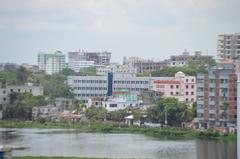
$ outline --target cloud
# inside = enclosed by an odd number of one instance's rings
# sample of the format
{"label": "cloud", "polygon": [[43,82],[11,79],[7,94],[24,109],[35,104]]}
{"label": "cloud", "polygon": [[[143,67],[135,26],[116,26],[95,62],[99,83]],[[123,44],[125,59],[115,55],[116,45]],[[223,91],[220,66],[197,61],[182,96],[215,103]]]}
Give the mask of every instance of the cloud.
{"label": "cloud", "polygon": [[[7,46],[11,46],[13,40],[17,44],[25,40],[20,49],[16,45],[15,52],[28,52],[25,50],[42,50],[43,47],[46,50],[54,48],[66,50],[80,47],[93,49],[111,49],[115,56],[132,55],[149,56],[162,58],[173,52],[179,52],[186,48],[192,50],[210,50],[214,53],[216,49],[216,38],[218,34],[225,33],[239,32],[240,24],[240,1],[238,0],[0,0],[0,41],[5,41],[5,50],[8,51]],[[34,46],[23,46],[27,43],[31,44],[34,43]],[[1,45],[0,50],[4,47]],[[14,55],[14,47],[12,51]],[[32,49],[27,48],[32,47]]]}

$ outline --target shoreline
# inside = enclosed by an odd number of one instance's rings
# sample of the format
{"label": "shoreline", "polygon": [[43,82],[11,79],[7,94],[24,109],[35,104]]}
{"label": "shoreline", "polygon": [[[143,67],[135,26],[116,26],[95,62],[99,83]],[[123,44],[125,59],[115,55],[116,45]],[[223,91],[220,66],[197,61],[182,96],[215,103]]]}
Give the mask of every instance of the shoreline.
{"label": "shoreline", "polygon": [[123,133],[138,134],[142,134],[158,138],[163,138],[168,137],[166,138],[181,139],[204,139],[211,140],[236,141],[237,139],[237,135],[235,134],[226,134],[217,132],[212,129],[209,129],[205,131],[197,131],[192,129],[180,128],[174,128],[170,127],[166,128],[158,128],[142,127],[121,125],[114,123],[109,124],[103,123],[92,123],[89,127],[89,124],[84,124],[69,122],[51,122],[41,123],[33,121],[26,121],[4,120],[0,120],[0,128],[31,128],[54,129],[72,129],[77,132],[96,133]]}
{"label": "shoreline", "polygon": [[56,156],[52,157],[42,156],[35,156],[37,157],[33,156],[29,156],[17,157],[18,156],[15,157],[14,155],[13,159],[107,159],[105,158],[97,158],[89,157],[91,158],[85,157],[64,157]]}

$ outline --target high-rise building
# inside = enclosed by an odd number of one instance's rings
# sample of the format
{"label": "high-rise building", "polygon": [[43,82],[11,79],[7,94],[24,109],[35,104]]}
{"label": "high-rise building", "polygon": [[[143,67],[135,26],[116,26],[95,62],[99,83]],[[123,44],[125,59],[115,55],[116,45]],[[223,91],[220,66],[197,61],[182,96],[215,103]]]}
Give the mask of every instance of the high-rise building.
{"label": "high-rise building", "polygon": [[228,59],[233,60],[240,59],[240,33],[236,33],[232,34],[223,34],[218,36],[217,47],[217,54],[218,60],[224,59],[224,60]]}
{"label": "high-rise building", "polygon": [[[240,100],[238,100],[237,103],[237,117],[238,115],[237,122],[237,146],[238,144],[237,149],[237,157],[240,158],[240,145],[239,147],[240,143],[240,117],[239,119],[240,115]],[[239,72],[240,70],[238,70],[238,74],[237,87],[237,96],[240,97],[240,72]]]}
{"label": "high-rise building", "polygon": [[52,74],[57,73],[64,69],[66,64],[65,57],[65,53],[64,55],[61,51],[57,51],[54,53],[39,53],[38,56],[38,62],[39,70],[45,71],[46,74]]}
{"label": "high-rise building", "polygon": [[143,59],[139,57],[128,57],[130,58],[124,57],[123,60],[123,65],[127,65],[128,67],[132,67],[136,69],[137,73],[149,72],[161,70],[160,69],[167,66],[167,62],[165,61],[156,61],[148,59]]}
{"label": "high-rise building", "polygon": [[234,69],[234,64],[229,62],[225,62],[219,63],[218,66],[213,67],[209,70],[207,74],[198,74],[197,77],[197,118],[199,122],[198,126],[199,128],[220,127],[232,127],[236,126],[237,112],[237,76]]}
{"label": "high-rise building", "polygon": [[77,52],[69,52],[68,55],[68,62],[69,68],[73,69],[74,71],[74,63],[80,63],[75,61],[94,61],[94,65],[99,66],[105,66],[110,64],[111,56],[111,52],[103,51],[105,52],[92,52],[81,51]]}

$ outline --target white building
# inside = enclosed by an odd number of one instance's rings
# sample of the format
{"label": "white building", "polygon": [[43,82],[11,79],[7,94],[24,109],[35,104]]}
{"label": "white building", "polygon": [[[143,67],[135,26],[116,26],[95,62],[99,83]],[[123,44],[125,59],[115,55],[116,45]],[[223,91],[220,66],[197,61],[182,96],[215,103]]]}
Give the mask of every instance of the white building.
{"label": "white building", "polygon": [[39,53],[38,56],[38,62],[39,70],[45,71],[46,74],[52,74],[57,73],[61,71],[65,68],[66,65],[65,56],[62,52],[58,51],[54,52],[56,53]]}
{"label": "white building", "polygon": [[33,96],[36,96],[43,95],[43,87],[41,86],[35,86],[31,84],[21,85],[5,85],[0,82],[0,120],[2,117],[2,112],[6,107],[9,102],[9,95],[14,92],[21,93],[28,92],[33,94]]}
{"label": "white building", "polygon": [[82,50],[74,52],[70,52],[68,53],[68,57],[69,67],[71,68],[73,64],[74,61],[94,61],[94,64],[97,66],[109,65],[110,64],[111,56],[111,52],[104,51],[102,52],[90,52]]}
{"label": "white building", "polygon": [[223,34],[218,36],[217,47],[217,56],[218,60],[220,60],[224,59],[224,60],[228,59],[233,60],[240,59],[240,33],[235,33],[233,34]]}
{"label": "white building", "polygon": [[105,75],[110,72],[117,73],[124,73],[135,74],[137,73],[137,69],[135,67],[126,65],[110,64],[112,65],[105,66],[101,66],[97,68],[97,74],[100,75]]}
{"label": "white building", "polygon": [[119,97],[117,98],[111,98],[106,101],[104,101],[102,102],[102,106],[105,107],[108,112],[116,111],[118,110],[125,109],[129,107],[138,107],[142,105],[142,102],[141,101],[133,100],[128,100],[125,98]]}
{"label": "white building", "polygon": [[126,89],[132,94],[140,94],[141,91],[145,90],[149,90],[150,86],[150,82],[151,77],[138,77],[137,78],[135,74],[120,74],[108,73],[108,75],[104,76],[68,76],[68,80],[67,81],[68,85],[72,88],[76,98],[80,100],[85,100],[83,101],[87,102],[89,98],[97,97],[101,97],[103,98],[109,96],[111,96],[114,92],[119,90],[120,89]]}
{"label": "white building", "polygon": [[94,61],[71,61],[71,64],[70,62],[68,68],[69,68],[75,71],[75,72],[79,72],[81,69],[90,67],[94,67],[95,66]]}

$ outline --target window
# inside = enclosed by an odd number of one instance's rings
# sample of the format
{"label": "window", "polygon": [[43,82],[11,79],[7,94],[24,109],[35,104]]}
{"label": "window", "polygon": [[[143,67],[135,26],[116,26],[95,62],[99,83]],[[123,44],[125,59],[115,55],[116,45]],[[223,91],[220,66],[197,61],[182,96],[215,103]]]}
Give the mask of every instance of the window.
{"label": "window", "polygon": [[186,82],[190,81],[188,80],[190,79],[186,79]]}
{"label": "window", "polygon": [[173,86],[173,85],[171,85],[170,87],[172,90]]}
{"label": "window", "polygon": [[179,87],[179,85],[176,85],[177,90]]}
{"label": "window", "polygon": [[110,104],[109,107],[114,108],[112,107],[117,107],[117,104]]}
{"label": "window", "polygon": [[187,103],[189,101],[187,97],[185,100]]}
{"label": "window", "polygon": [[188,87],[190,86],[186,85],[186,89],[190,88]]}
{"label": "window", "polygon": [[191,95],[194,95],[194,92],[191,92]]}
{"label": "window", "polygon": [[194,85],[192,85],[191,88],[194,89]]}
{"label": "window", "polygon": [[169,93],[172,95],[173,95],[173,92]]}
{"label": "window", "polygon": [[190,93],[188,92],[184,93],[187,95]]}

